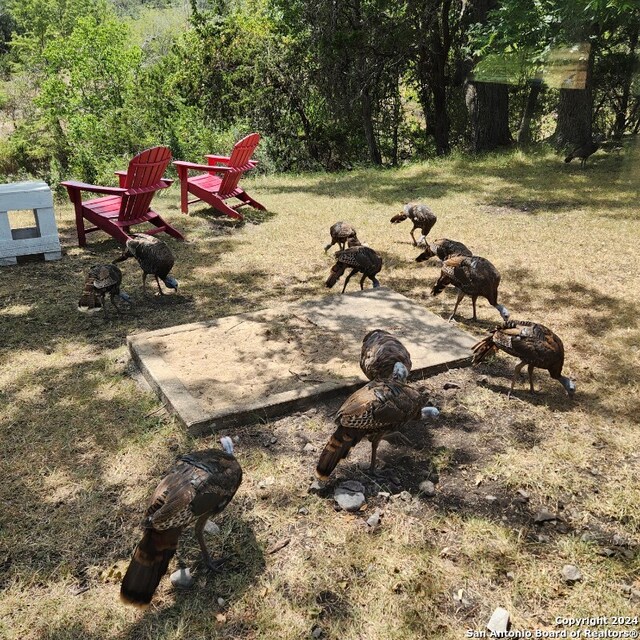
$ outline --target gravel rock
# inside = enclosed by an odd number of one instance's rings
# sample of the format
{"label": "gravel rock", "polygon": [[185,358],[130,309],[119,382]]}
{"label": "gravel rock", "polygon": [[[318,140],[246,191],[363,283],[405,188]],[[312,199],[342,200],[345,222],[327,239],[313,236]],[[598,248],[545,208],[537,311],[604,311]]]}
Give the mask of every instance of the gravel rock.
{"label": "gravel rock", "polygon": [[220,529],[219,526],[210,520],[207,520],[206,525],[205,523],[204,531],[208,534],[212,535],[216,535],[220,533]]}
{"label": "gravel rock", "polygon": [[304,446],[303,448],[303,452],[309,453],[314,452],[316,451],[316,447],[310,442],[307,442]]}
{"label": "gravel rock", "polygon": [[525,501],[527,501],[530,499],[530,495],[526,490],[522,489],[518,489],[517,492],[521,498]]}
{"label": "gravel rock", "polygon": [[436,491],[434,483],[429,480],[425,480],[419,484],[419,488],[420,492],[427,497],[431,497],[435,495]]}
{"label": "gravel rock", "polygon": [[224,598],[220,597],[217,600],[217,602],[220,607],[224,607],[226,604],[226,602]]}
{"label": "gravel rock", "polygon": [[352,492],[356,492],[365,493],[365,487],[360,482],[352,480],[344,481],[344,482],[340,483],[339,487]]}
{"label": "gravel rock", "polygon": [[323,634],[323,630],[321,627],[317,626],[315,627],[314,627],[311,634],[313,638],[321,638]]}
{"label": "gravel rock", "polygon": [[379,510],[376,510],[367,520],[366,522],[369,527],[373,528],[380,524],[380,519],[381,514]]}
{"label": "gravel rock", "polygon": [[485,496],[485,500],[491,503],[495,502],[499,499],[496,496],[489,494]]}
{"label": "gravel rock", "polygon": [[582,579],[582,575],[580,570],[576,566],[572,565],[565,565],[562,569],[561,573],[563,578],[566,582],[571,583],[578,581]]}
{"label": "gravel rock", "polygon": [[264,489],[274,484],[275,482],[275,478],[270,476],[258,482],[258,488]]}
{"label": "gravel rock", "polygon": [[298,509],[298,513],[302,515],[307,515],[309,514],[309,510],[305,507],[302,507]]}
{"label": "gravel rock", "polygon": [[339,506],[344,510],[349,511],[358,511],[365,503],[365,497],[363,491],[355,490],[350,489],[347,485],[352,483],[361,487],[360,483],[350,481],[339,486],[335,490],[334,495],[334,499]]}
{"label": "gravel rock", "polygon": [[508,631],[510,622],[510,615],[508,611],[501,607],[497,607],[493,612],[486,628],[495,634],[501,634]]}
{"label": "gravel rock", "polygon": [[459,384],[452,382],[446,382],[443,386],[444,391],[445,390],[454,389],[459,389],[461,388]]}
{"label": "gravel rock", "polygon": [[181,568],[172,573],[170,577],[170,581],[174,587],[182,588],[186,589],[192,587],[194,583],[194,579],[189,568]]}
{"label": "gravel rock", "polygon": [[323,485],[321,484],[319,480],[314,480],[309,487],[308,492],[311,493],[321,493],[324,489]]}
{"label": "gravel rock", "polygon": [[542,509],[536,513],[534,520],[535,524],[540,524],[545,522],[557,520],[557,515],[552,513],[546,509]]}

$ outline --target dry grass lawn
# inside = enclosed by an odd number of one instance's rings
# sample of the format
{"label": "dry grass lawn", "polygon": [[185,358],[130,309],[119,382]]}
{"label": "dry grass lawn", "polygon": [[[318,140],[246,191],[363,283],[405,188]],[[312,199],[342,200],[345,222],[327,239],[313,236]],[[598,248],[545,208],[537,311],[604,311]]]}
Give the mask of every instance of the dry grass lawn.
{"label": "dry grass lawn", "polygon": [[[179,213],[177,186],[157,201],[157,208],[188,235],[186,244],[169,241],[177,256],[178,297],[144,301],[137,264],[123,263],[125,288],[136,300],[135,313],[104,323],[101,316],[78,314],[76,304],[87,266],[118,256],[116,243],[95,233],[87,250],[76,248],[72,212],[66,201],[56,211],[66,254],[61,261],[0,268],[0,439],[0,637],[10,640],[277,638],[307,638],[319,626],[325,638],[356,639],[462,638],[467,629],[482,629],[496,605],[508,608],[515,629],[555,628],[556,616],[637,615],[640,604],[640,480],[639,375],[640,355],[639,160],[631,151],[620,156],[597,153],[585,171],[552,155],[511,153],[474,160],[454,158],[385,171],[356,171],[339,175],[270,176],[248,181],[246,187],[268,206],[269,213],[248,211],[246,225],[236,226],[201,207],[188,217]],[[426,201],[439,216],[432,236],[459,239],[494,263],[502,273],[501,300],[516,318],[543,321],[563,338],[567,352],[565,370],[579,386],[574,402],[543,372],[536,372],[537,396],[529,395],[524,377],[511,401],[506,396],[514,359],[503,354],[475,369],[454,370],[425,381],[442,413],[439,422],[409,430],[413,445],[383,443],[378,451],[384,476],[370,479],[357,465],[369,457],[369,444],[360,444],[320,495],[308,493],[319,451],[332,429],[331,415],[340,398],[301,414],[239,428],[236,450],[246,476],[235,500],[219,519],[221,533],[209,539],[216,554],[231,556],[222,574],[203,572],[192,532],[184,536],[179,556],[197,574],[196,588],[177,593],[165,577],[152,606],[146,612],[124,607],[118,600],[118,578],[139,536],[138,524],[152,489],[179,452],[215,445],[216,438],[191,439],[132,375],[124,340],[127,334],[266,307],[275,302],[339,294],[322,286],[332,260],[322,252],[330,224],[342,218],[356,225],[362,240],[384,255],[380,280],[446,318],[455,297],[451,290],[434,299],[428,293],[439,271],[435,261],[416,265],[407,222],[394,227],[387,222],[405,200]],[[367,510],[356,515],[335,511],[331,495],[337,479],[359,479],[367,488]],[[478,337],[501,318],[484,300],[478,303],[479,323],[470,322],[470,301],[465,300],[457,320]],[[564,564],[577,564],[584,579],[571,587],[560,577]],[[556,522],[536,526],[532,519],[542,507],[559,515]],[[427,499],[417,488],[426,477],[437,482],[436,496]],[[371,531],[365,521],[376,509],[383,513],[380,526]],[[291,542],[273,554],[269,549],[283,538]],[[460,389],[443,390],[446,381],[456,381]]]}

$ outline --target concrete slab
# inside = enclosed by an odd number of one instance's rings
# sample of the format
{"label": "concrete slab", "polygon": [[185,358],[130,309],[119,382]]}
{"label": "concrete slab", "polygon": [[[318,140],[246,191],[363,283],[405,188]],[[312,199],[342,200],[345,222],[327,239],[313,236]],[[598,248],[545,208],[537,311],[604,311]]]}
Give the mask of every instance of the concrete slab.
{"label": "concrete slab", "polygon": [[354,390],[367,381],[359,368],[359,357],[362,338],[367,331],[376,328],[386,329],[398,336],[409,350],[413,363],[412,379],[427,377],[447,369],[468,365],[475,338],[432,313],[416,302],[392,290],[379,288],[276,307],[207,322],[194,323],[128,336],[127,341],[133,357],[151,386],[192,433],[199,434],[304,409],[332,396]]}

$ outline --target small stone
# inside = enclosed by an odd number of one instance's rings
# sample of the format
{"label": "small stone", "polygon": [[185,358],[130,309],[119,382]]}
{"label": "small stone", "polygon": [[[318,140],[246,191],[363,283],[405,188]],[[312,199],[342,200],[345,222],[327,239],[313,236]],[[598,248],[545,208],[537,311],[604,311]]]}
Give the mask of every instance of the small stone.
{"label": "small stone", "polygon": [[623,593],[628,594],[628,595],[631,594],[632,588],[632,586],[627,584],[622,584],[621,586]]}
{"label": "small stone", "polygon": [[275,437],[272,437],[270,440],[270,442],[272,445],[277,443],[278,441],[279,440]]}
{"label": "small stone", "polygon": [[311,493],[319,493],[323,491],[323,486],[320,482],[319,480],[314,480],[309,487],[308,492]]}
{"label": "small stone", "polygon": [[557,520],[557,515],[556,515],[545,509],[541,509],[543,510],[538,511],[534,519],[534,523],[539,524],[549,521],[553,521]]}
{"label": "small stone", "polygon": [[316,447],[310,442],[308,442],[304,445],[303,450],[303,452],[310,453],[310,452],[314,452],[316,451]]}
{"label": "small stone", "polygon": [[223,607],[226,605],[226,602],[224,598],[220,597],[219,596],[217,600],[218,606]]}
{"label": "small stone", "polygon": [[216,535],[220,533],[220,529],[218,525],[210,520],[207,520],[206,525],[205,523],[204,531],[208,534],[212,535]]}
{"label": "small stone", "polygon": [[489,494],[485,496],[485,500],[491,503],[495,502],[499,499],[496,496]]}
{"label": "small stone", "polygon": [[240,437],[237,435],[232,438],[234,442],[235,443],[239,443],[240,441]]}
{"label": "small stone", "polygon": [[174,587],[187,589],[191,587],[194,583],[194,579],[189,568],[181,568],[172,573],[170,577],[170,581]]}
{"label": "small stone", "polygon": [[316,639],[322,637],[323,633],[323,629],[321,627],[317,626],[313,628],[311,636]]}
{"label": "small stone", "polygon": [[383,499],[387,500],[390,498],[391,494],[391,493],[383,491],[379,491],[377,495],[377,497],[383,498]]}
{"label": "small stone", "polygon": [[339,487],[348,491],[355,492],[365,493],[365,488],[360,482],[352,480],[348,480],[350,481],[345,481],[340,484]]}
{"label": "small stone", "polygon": [[407,502],[411,501],[412,497],[410,493],[406,490],[399,493],[398,496],[402,501]]}
{"label": "small stone", "polygon": [[376,510],[367,520],[366,522],[368,526],[373,528],[380,524],[380,516],[381,515],[379,510]]}
{"label": "small stone", "polygon": [[598,555],[600,555],[604,557],[612,557],[614,556],[616,552],[612,549],[608,548],[604,547],[606,548],[603,548],[598,551]]}
{"label": "small stone", "polygon": [[303,515],[307,515],[309,514],[309,510],[305,507],[301,507],[298,511],[299,514]]}
{"label": "small stone", "polygon": [[361,492],[354,492],[341,487],[337,487],[334,493],[334,499],[339,507],[346,511],[358,511],[365,503],[365,495]]}
{"label": "small stone", "polygon": [[576,566],[572,565],[566,565],[561,569],[562,576],[566,582],[571,583],[578,581],[582,579],[582,575],[580,571]]}
{"label": "small stone", "polygon": [[461,388],[459,384],[452,382],[446,382],[443,386],[444,391],[445,390],[454,389],[459,389]]}
{"label": "small stone", "polygon": [[618,534],[614,534],[612,540],[613,545],[618,546],[628,546],[628,541],[623,537]]}
{"label": "small stone", "polygon": [[318,413],[318,409],[314,407],[315,408],[311,408],[305,412],[307,416],[312,416],[317,414]]}
{"label": "small stone", "polygon": [[537,537],[538,542],[541,543],[549,543],[550,541],[550,537],[544,534],[539,534]]}
{"label": "small stone", "polygon": [[523,489],[518,489],[517,492],[521,498],[525,501],[528,501],[530,498],[530,494],[526,491]]}
{"label": "small stone", "polygon": [[497,607],[494,611],[487,625],[487,629],[496,634],[502,634],[508,632],[510,621],[510,615],[508,611],[501,607]]}
{"label": "small stone", "polygon": [[262,489],[263,489],[272,485],[275,483],[275,478],[270,476],[258,482],[258,487]]}
{"label": "small stone", "polygon": [[434,483],[428,480],[424,480],[424,481],[420,483],[419,488],[420,492],[426,496],[431,497],[435,495],[436,491]]}
{"label": "small stone", "polygon": [[506,573],[506,577],[510,580],[515,580],[515,573],[510,571]]}

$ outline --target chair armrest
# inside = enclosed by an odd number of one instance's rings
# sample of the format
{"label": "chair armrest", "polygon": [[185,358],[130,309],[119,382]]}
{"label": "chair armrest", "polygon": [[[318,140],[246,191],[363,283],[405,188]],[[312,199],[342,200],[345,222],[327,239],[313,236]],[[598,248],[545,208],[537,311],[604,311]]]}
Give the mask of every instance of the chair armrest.
{"label": "chair armrest", "polygon": [[203,171],[211,173],[229,172],[234,170],[236,170],[228,167],[213,166],[182,161],[173,161],[173,163],[176,167],[181,168],[181,167],[187,170],[194,170]]}
{"label": "chair armrest", "polygon": [[149,193],[153,193],[162,189],[170,187],[173,182],[173,180],[163,178],[159,182],[154,184],[147,187],[136,187],[130,188],[123,190],[127,195],[139,195]]}
{"label": "chair armrest", "polygon": [[125,170],[119,170],[121,171],[116,171],[114,172],[117,177],[118,175],[119,183],[119,187],[124,188],[126,187],[126,183],[127,171]]}
{"label": "chair armrest", "polygon": [[206,157],[210,165],[217,162],[225,164],[228,164],[230,160],[230,157],[223,156],[211,154],[208,154],[204,156]]}
{"label": "chair armrest", "polygon": [[101,186],[75,181],[65,181],[60,183],[61,185],[66,187],[68,190],[87,191],[100,194],[113,195],[123,195],[128,190],[118,187],[111,187]]}

